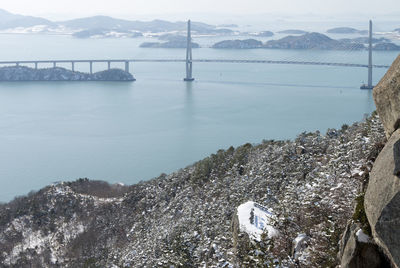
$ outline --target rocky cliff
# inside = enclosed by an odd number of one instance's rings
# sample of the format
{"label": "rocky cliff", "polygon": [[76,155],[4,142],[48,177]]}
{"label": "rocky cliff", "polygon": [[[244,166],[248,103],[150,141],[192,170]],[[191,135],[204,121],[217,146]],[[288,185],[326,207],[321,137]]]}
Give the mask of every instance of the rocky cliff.
{"label": "rocky cliff", "polygon": [[63,68],[58,67],[45,69],[35,69],[23,66],[13,66],[11,67],[4,67],[0,68],[0,81],[134,81],[135,79],[131,74],[120,69],[112,69],[91,74],[88,73],[76,72]]}
{"label": "rocky cliff", "polygon": [[[389,70],[379,83],[374,89],[373,94],[378,113],[383,123],[387,139],[388,139],[383,149],[377,158],[373,166],[368,183],[368,186],[360,196],[356,210],[359,217],[348,224],[349,230],[343,235],[340,255],[342,267],[400,267],[400,128],[400,112],[399,108],[400,96],[400,55],[394,62]],[[359,236],[362,231],[366,231],[369,235]]]}

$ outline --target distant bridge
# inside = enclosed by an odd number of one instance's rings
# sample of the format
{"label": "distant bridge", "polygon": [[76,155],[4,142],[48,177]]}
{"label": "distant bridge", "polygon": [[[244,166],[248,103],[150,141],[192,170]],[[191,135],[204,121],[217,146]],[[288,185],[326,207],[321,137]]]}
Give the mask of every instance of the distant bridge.
{"label": "distant bridge", "polygon": [[[11,65],[16,66],[32,64],[37,69],[40,64],[52,64],[54,68],[59,64],[64,64],[68,63],[71,64],[71,70],[75,72],[75,63],[88,63],[90,68],[91,74],[93,70],[93,63],[108,63],[108,69],[112,68],[111,67],[111,63],[125,63],[125,71],[129,72],[129,63],[150,62],[171,62],[169,63],[178,62],[186,62],[186,59],[99,59],[97,60],[37,60],[15,61],[0,61],[0,65]],[[232,63],[265,64],[282,64],[305,65],[309,65],[351,67],[356,67],[367,68],[370,66],[367,64],[345,63],[331,62],[301,61],[270,60],[227,59],[195,59],[190,62],[205,63]],[[373,68],[389,68],[389,65],[372,65]]]}
{"label": "distant bridge", "polygon": [[71,70],[75,72],[75,63],[88,63],[89,65],[90,74],[93,74],[93,63],[107,63],[109,71],[111,68],[111,63],[125,63],[125,72],[129,72],[130,67],[130,63],[147,62],[184,62],[186,65],[186,76],[183,81],[193,81],[192,72],[192,66],[194,62],[201,63],[219,63],[262,64],[282,64],[305,65],[333,66],[348,67],[355,67],[368,68],[368,84],[361,87],[363,89],[373,89],[372,80],[372,68],[389,68],[389,65],[372,65],[372,21],[370,21],[369,36],[369,51],[368,64],[346,63],[311,61],[300,61],[278,60],[261,60],[239,59],[192,59],[191,34],[191,24],[189,19],[188,24],[187,42],[186,55],[186,59],[108,59],[86,60],[39,60],[17,61],[0,61],[0,65],[15,65],[17,66],[31,64],[37,69],[39,64],[52,64],[54,68],[59,64],[71,64]]}

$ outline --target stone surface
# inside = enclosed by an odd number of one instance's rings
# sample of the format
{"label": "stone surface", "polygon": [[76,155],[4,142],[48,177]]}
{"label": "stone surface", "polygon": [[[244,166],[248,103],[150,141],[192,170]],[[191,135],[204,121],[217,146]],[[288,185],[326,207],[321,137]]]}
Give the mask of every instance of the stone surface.
{"label": "stone surface", "polygon": [[370,177],[369,185],[365,197],[365,209],[372,231],[374,239],[377,243],[385,252],[395,267],[400,267],[400,178],[392,174],[395,168],[394,148],[394,144],[400,140],[400,129],[393,133],[393,134],[376,160],[373,167]]}
{"label": "stone surface", "polygon": [[340,244],[339,258],[341,261],[341,268],[357,268],[362,267],[377,268],[390,267],[382,253],[380,253],[379,249],[376,244],[370,243],[365,243],[357,239],[357,233],[360,229],[360,225],[353,223],[349,223],[341,239]]}
{"label": "stone surface", "polygon": [[374,99],[377,109],[377,111],[384,126],[387,138],[389,138],[394,131],[400,126],[400,55],[393,63],[389,70],[374,89],[373,92]]}
{"label": "stone surface", "polygon": [[395,166],[393,174],[398,177],[400,176],[400,140],[398,140],[394,145],[393,151],[394,161]]}

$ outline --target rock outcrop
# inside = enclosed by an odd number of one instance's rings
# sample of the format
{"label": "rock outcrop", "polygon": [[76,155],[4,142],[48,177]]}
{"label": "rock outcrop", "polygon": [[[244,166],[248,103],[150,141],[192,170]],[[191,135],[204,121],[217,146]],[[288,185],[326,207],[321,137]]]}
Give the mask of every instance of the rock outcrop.
{"label": "rock outcrop", "polygon": [[384,126],[387,138],[389,138],[396,129],[400,127],[400,55],[393,63],[389,70],[374,89],[373,94],[378,113],[381,120]]}
{"label": "rock outcrop", "polygon": [[400,140],[400,130],[397,130],[390,138],[374,164],[370,177],[369,185],[365,197],[365,209],[375,241],[380,245],[389,258],[396,267],[400,267],[400,178],[394,174],[395,167],[394,144]]}
{"label": "rock outcrop", "polygon": [[378,156],[371,171],[367,190],[365,194],[364,206],[366,215],[371,229],[373,238],[375,242],[385,254],[390,261],[393,267],[400,267],[400,162],[400,62],[400,55],[394,62],[386,74],[375,88],[373,94],[379,116],[383,124],[388,141],[383,149]]}
{"label": "rock outcrop", "polygon": [[375,244],[371,240],[368,236],[364,234],[361,228],[361,225],[357,223],[349,223],[341,239],[340,244],[339,259],[341,259],[341,268],[357,268],[361,267],[376,268],[390,268],[390,265],[383,254],[380,252],[379,247]]}

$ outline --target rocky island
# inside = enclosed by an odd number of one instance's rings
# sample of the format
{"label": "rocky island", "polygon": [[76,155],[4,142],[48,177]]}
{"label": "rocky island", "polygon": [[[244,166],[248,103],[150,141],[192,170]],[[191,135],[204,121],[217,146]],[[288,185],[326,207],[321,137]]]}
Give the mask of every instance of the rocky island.
{"label": "rocky island", "polygon": [[284,49],[324,49],[335,50],[358,49],[364,49],[364,46],[362,44],[350,45],[344,42],[338,41],[320,33],[312,32],[314,33],[309,33],[299,36],[288,36],[278,40],[272,40],[267,42],[264,46],[265,48]]}
{"label": "rocky island", "polygon": [[373,46],[373,49],[379,51],[398,51],[400,50],[400,46],[390,42],[384,42],[382,43],[378,43]]}
{"label": "rocky island", "polygon": [[135,78],[131,74],[120,69],[112,69],[94,73],[93,74],[78,72],[74,72],[70,70],[63,68],[59,67],[43,69],[37,69],[31,68],[24,66],[13,66],[9,67],[4,67],[0,68],[0,81],[135,81]]}
{"label": "rocky island", "polygon": [[[186,48],[187,46],[187,42],[185,41],[170,41],[166,42],[145,42],[140,45],[141,48]],[[199,48],[200,46],[199,44],[192,42],[191,44],[192,48]]]}
{"label": "rocky island", "polygon": [[[276,40],[271,40],[264,43],[258,40],[253,39],[241,40],[224,40],[213,45],[212,48],[248,49],[260,48],[277,49],[311,49],[334,50],[362,50],[367,48],[368,38],[361,37],[352,39],[343,39],[335,40],[323,34],[314,32],[315,33],[308,33],[301,35],[292,36],[292,35]],[[384,38],[375,39],[373,41],[373,50],[400,50],[399,46]]]}
{"label": "rocky island", "polygon": [[368,30],[358,30],[354,28],[348,27],[336,27],[338,28],[334,28],[327,30],[327,33],[342,34],[359,34],[364,35],[368,34]]}
{"label": "rocky island", "polygon": [[251,33],[250,35],[261,37],[270,37],[274,35],[274,33],[270,31],[260,31],[262,32]]}
{"label": "rocky island", "polygon": [[287,34],[291,34],[302,35],[308,33],[307,31],[295,29],[287,29],[289,30],[284,30],[277,32],[280,33]]}
{"label": "rocky island", "polygon": [[213,45],[212,48],[221,49],[245,49],[262,48],[263,44],[262,42],[254,39],[247,39],[245,40],[227,40],[219,42]]}
{"label": "rocky island", "polygon": [[72,37],[79,38],[124,38],[131,38],[142,37],[143,35],[142,33],[137,31],[119,30],[113,30],[103,29],[99,28],[101,29],[94,29],[84,30],[73,33]]}
{"label": "rocky island", "polygon": [[[145,48],[186,48],[187,46],[187,37],[185,36],[173,34],[165,34],[158,36],[158,39],[163,41],[165,42],[145,42],[140,45],[140,47]],[[200,46],[198,43],[192,42],[191,43],[192,48],[199,48]]]}

